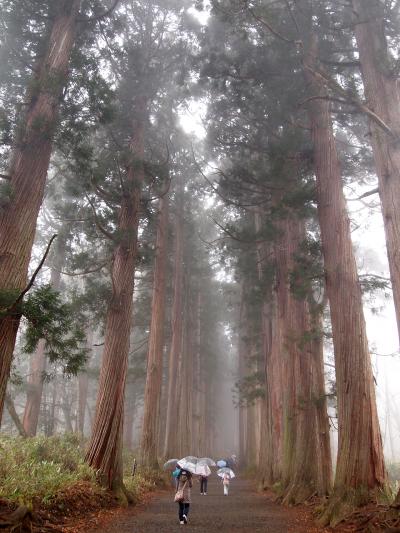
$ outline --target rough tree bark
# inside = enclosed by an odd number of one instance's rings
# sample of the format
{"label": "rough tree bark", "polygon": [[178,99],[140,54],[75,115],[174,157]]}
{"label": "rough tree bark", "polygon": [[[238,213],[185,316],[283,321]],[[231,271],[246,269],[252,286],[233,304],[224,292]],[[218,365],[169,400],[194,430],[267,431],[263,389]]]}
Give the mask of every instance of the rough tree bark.
{"label": "rough tree bark", "polygon": [[152,310],[147,361],[147,371],[144,398],[143,426],[141,444],[141,462],[150,467],[158,467],[158,451],[157,442],[160,408],[162,381],[164,338],[165,305],[166,285],[166,276],[168,241],[168,197],[164,196],[160,199],[157,231],[152,302]]}
{"label": "rough tree bark", "polygon": [[327,406],[327,400],[325,383],[324,362],[322,306],[316,303],[313,295],[310,295],[311,327],[312,378],[312,394],[315,405],[316,413],[317,443],[317,453],[316,457],[317,469],[317,488],[318,494],[323,495],[329,494],[332,488],[333,476],[330,440],[330,427]]}
{"label": "rough tree bark", "polygon": [[400,146],[399,142],[400,132],[400,101],[399,80],[397,71],[393,66],[389,53],[385,34],[384,5],[381,0],[352,0],[353,11],[355,16],[355,34],[358,47],[367,105],[387,127],[387,131],[376,121],[370,118],[371,139],[379,185],[379,192],[382,208],[388,257],[399,336],[400,336]]}
{"label": "rough tree bark", "polygon": [[[9,171],[12,199],[2,211],[0,217],[0,291],[19,294],[26,285],[28,269],[39,210],[42,203],[46,179],[52,148],[52,141],[57,122],[62,91],[66,83],[70,56],[75,37],[75,30],[80,0],[62,0],[57,10],[50,34],[45,55],[40,60],[26,96],[27,110],[21,125],[21,131],[14,145]],[[20,316],[0,317],[0,414],[2,413],[6,388],[19,324]]]}
{"label": "rough tree bark", "polygon": [[[290,504],[302,502],[315,493],[325,497],[332,478],[325,479],[321,482],[321,465],[317,459],[323,459],[319,447],[318,420],[318,399],[314,397],[315,384],[314,367],[314,347],[311,339],[312,322],[308,300],[304,297],[294,294],[290,282],[290,275],[295,267],[295,255],[299,253],[300,247],[305,238],[305,222],[298,213],[289,212],[284,220],[278,221],[278,230],[280,235],[276,248],[277,281],[278,287],[278,313],[282,313],[284,326],[283,367],[283,429],[284,433],[282,474],[283,488],[283,501]],[[330,459],[324,456],[324,461]]]}
{"label": "rough tree bark", "polygon": [[176,202],[175,221],[174,226],[175,230],[174,271],[174,291],[172,315],[172,339],[169,357],[167,406],[166,427],[164,450],[164,457],[169,458],[174,457],[177,452],[177,441],[176,436],[178,420],[178,392],[177,379],[178,369],[182,348],[183,316],[183,223],[184,197],[183,184],[180,177],[178,178],[176,194]]}
{"label": "rough tree bark", "polygon": [[144,176],[144,149],[145,127],[147,116],[147,96],[137,96],[135,104],[132,134],[130,145],[131,159],[127,168],[118,220],[118,231],[119,239],[114,250],[111,276],[113,289],[111,300],[108,306],[104,338],[105,342],[99,384],[95,419],[86,457],[87,462],[98,472],[101,483],[122,496],[123,484],[122,457],[122,438],[124,397],[132,318],[132,301],[134,286],[134,273],[137,254],[137,239],[141,192]]}
{"label": "rough tree bark", "polygon": [[[317,39],[313,37],[309,44],[305,58],[305,74],[310,95],[318,97],[309,100],[309,111],[314,147],[314,158],[317,181],[317,203],[325,270],[326,288],[330,305],[335,359],[339,431],[338,460],[334,487],[335,495],[343,501],[351,499],[352,494],[355,503],[359,502],[361,494],[382,486],[386,481],[386,473],[383,456],[382,442],[376,406],[375,392],[362,303],[362,297],[351,239],[350,225],[343,194],[341,172],[333,131],[329,102],[326,98],[326,91],[312,74],[317,62],[318,46]],[[322,522],[335,521],[340,510],[332,497],[332,503],[322,518]]]}
{"label": "rough tree bark", "polygon": [[193,420],[192,443],[191,447],[195,456],[202,456],[204,448],[202,444],[203,438],[201,434],[201,419],[204,418],[204,413],[201,412],[202,403],[201,402],[202,375],[201,346],[201,292],[198,286],[197,287],[194,308],[194,333],[193,331],[194,347],[193,374]]}
{"label": "rough tree bark", "polygon": [[191,446],[192,442],[193,420],[193,367],[195,343],[194,335],[195,331],[194,326],[194,307],[192,303],[193,293],[192,280],[189,274],[186,277],[185,289],[184,320],[183,345],[181,359],[182,363],[181,370],[181,396],[179,404],[179,447],[181,456],[185,456],[193,453]]}
{"label": "rough tree bark", "polygon": [[[270,374],[272,375],[271,360],[274,317],[276,310],[275,300],[272,288],[272,280],[267,280],[264,273],[267,269],[268,265],[272,258],[273,249],[272,244],[265,241],[259,240],[257,244],[257,256],[258,278],[263,287],[263,295],[261,311],[262,342],[261,342],[263,361],[259,371],[264,371],[265,387],[265,394],[261,401],[261,405],[260,448],[258,462],[258,475],[259,485],[262,490],[271,486],[281,478],[273,473],[276,472],[277,456],[274,449],[276,445],[276,435],[274,435],[273,420],[273,416],[281,417],[278,411],[273,412],[272,407],[272,385]],[[263,231],[262,230],[265,217],[268,213],[258,208],[255,212],[255,223],[256,235]],[[279,381],[275,386],[279,389]]]}
{"label": "rough tree bark", "polygon": [[[245,311],[245,305],[244,301],[245,297],[245,284],[242,283],[240,300],[239,323],[239,327],[238,374],[239,381],[243,379],[246,375],[246,345],[243,338],[243,331],[245,319],[244,315]],[[241,467],[247,466],[247,410],[241,401],[239,407],[239,463]]]}

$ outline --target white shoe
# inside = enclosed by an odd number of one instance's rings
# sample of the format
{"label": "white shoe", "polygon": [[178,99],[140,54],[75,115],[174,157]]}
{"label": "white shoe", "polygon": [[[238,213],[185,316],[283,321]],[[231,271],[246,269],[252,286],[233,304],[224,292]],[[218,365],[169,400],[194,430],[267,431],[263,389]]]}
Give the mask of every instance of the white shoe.
{"label": "white shoe", "polygon": [[205,492],[204,495],[207,495],[207,492]]}
{"label": "white shoe", "polygon": [[184,524],[187,524],[188,520],[186,515],[184,513],[183,518]]}
{"label": "white shoe", "polygon": [[180,521],[180,524],[183,525],[186,523],[184,521]]}

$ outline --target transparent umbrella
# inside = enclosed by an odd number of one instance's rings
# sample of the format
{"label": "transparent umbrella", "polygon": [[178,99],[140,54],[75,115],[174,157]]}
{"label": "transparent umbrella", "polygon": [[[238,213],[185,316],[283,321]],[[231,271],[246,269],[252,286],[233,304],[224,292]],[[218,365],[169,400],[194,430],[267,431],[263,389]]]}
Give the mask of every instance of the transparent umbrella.
{"label": "transparent umbrella", "polygon": [[235,478],[235,476],[234,472],[230,468],[224,467],[222,468],[221,468],[217,471],[217,475],[222,478],[223,478],[225,474],[228,474],[231,479]]}
{"label": "transparent umbrella", "polygon": [[197,463],[199,464],[196,464],[195,472],[193,472],[197,475],[208,477],[211,473],[210,467],[206,464],[202,463]]}
{"label": "transparent umbrella", "polygon": [[171,471],[175,469],[177,464],[179,460],[177,459],[171,459],[167,461],[164,463],[163,468],[165,470],[171,470]]}
{"label": "transparent umbrella", "polygon": [[200,461],[199,460],[197,457],[193,456],[190,456],[190,455],[185,457],[181,460],[185,460],[192,463],[196,464]]}
{"label": "transparent umbrella", "polygon": [[206,457],[204,458],[200,458],[198,462],[198,464],[205,464],[210,467],[215,467],[216,465],[215,461],[210,458]]}
{"label": "transparent umbrella", "polygon": [[196,474],[196,463],[191,462],[193,461],[188,461],[185,457],[177,462],[177,464],[182,470],[186,470],[192,473],[192,474]]}

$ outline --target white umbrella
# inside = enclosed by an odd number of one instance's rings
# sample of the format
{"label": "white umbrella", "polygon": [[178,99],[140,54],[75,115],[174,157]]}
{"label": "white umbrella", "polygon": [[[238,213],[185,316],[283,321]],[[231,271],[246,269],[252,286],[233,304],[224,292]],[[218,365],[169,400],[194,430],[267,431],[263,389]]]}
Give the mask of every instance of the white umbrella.
{"label": "white umbrella", "polygon": [[209,466],[210,467],[215,467],[216,465],[215,461],[210,458],[204,457],[206,458],[203,458],[199,459],[198,463],[201,464],[205,464]]}
{"label": "white umbrella", "polygon": [[194,474],[199,475],[207,477],[211,474],[211,471],[208,465],[207,464],[200,463],[196,464],[196,465]]}
{"label": "white umbrella", "polygon": [[186,470],[192,473],[192,474],[196,474],[196,464],[190,461],[186,460],[186,458],[182,458],[184,459],[179,460],[177,464],[182,470]]}
{"label": "white umbrella", "polygon": [[221,468],[217,471],[217,475],[222,478],[223,478],[225,474],[230,475],[228,476],[232,479],[235,478],[235,474],[234,473],[230,468],[224,467],[225,468]]}
{"label": "white umbrella", "polygon": [[199,460],[197,457],[193,456],[190,456],[190,455],[185,457],[181,460],[185,460],[192,463],[196,464],[200,461]]}

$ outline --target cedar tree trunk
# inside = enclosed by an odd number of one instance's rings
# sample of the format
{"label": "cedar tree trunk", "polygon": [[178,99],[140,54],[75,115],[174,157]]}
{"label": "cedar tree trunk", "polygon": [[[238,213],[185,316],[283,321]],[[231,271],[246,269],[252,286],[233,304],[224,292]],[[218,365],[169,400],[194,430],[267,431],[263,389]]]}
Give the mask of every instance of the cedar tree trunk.
{"label": "cedar tree trunk", "polygon": [[105,342],[100,377],[95,418],[90,441],[86,456],[87,462],[98,472],[101,484],[119,493],[123,486],[122,449],[124,397],[132,318],[132,301],[134,286],[134,273],[137,254],[137,240],[141,191],[144,178],[144,136],[147,111],[147,98],[139,95],[136,100],[133,134],[130,145],[131,159],[127,171],[118,222],[118,230],[119,240],[114,251],[111,277],[113,290],[107,312],[104,338]]}
{"label": "cedar tree trunk", "polygon": [[[69,60],[75,37],[76,20],[81,0],[62,0],[58,9],[52,27],[45,55],[39,64],[26,97],[27,110],[21,125],[21,131],[13,149],[9,173],[12,198],[0,215],[0,290],[18,295],[26,285],[28,269],[39,210],[42,203],[46,179],[52,148],[52,139],[56,128],[61,97],[67,78]],[[19,315],[0,317],[0,414],[2,413],[6,388],[20,319]]]}
{"label": "cedar tree trunk", "polygon": [[183,312],[183,215],[184,203],[183,185],[181,180],[178,181],[176,195],[175,232],[174,269],[174,293],[172,315],[172,339],[169,357],[168,378],[167,414],[166,419],[166,429],[164,451],[164,457],[168,459],[174,457],[177,452],[177,440],[176,436],[178,423],[178,410],[179,406],[178,399],[178,376],[179,362],[182,350]]}
{"label": "cedar tree trunk", "polygon": [[371,137],[376,169],[379,183],[379,192],[382,208],[389,264],[398,329],[400,336],[400,146],[399,142],[400,130],[400,95],[398,74],[392,63],[393,59],[389,55],[385,33],[384,6],[381,0],[353,0],[352,4],[355,15],[355,33],[357,41],[367,104],[370,109],[382,120],[390,131],[387,131],[373,119],[370,119]]}
{"label": "cedar tree trunk", "polygon": [[[325,91],[307,67],[305,72],[310,94],[318,97],[309,101],[309,113],[312,129],[317,190],[318,215],[320,224],[327,293],[330,305],[335,359],[339,433],[338,456],[334,490],[346,500],[348,492],[365,491],[380,487],[387,481],[383,455],[382,442],[377,413],[374,385],[363,310],[362,297],[351,238],[350,225],[343,194],[341,172],[333,131],[329,100],[324,99]],[[314,70],[317,62],[317,41],[313,40],[304,62]],[[328,512],[325,520],[336,519]]]}
{"label": "cedar tree trunk", "polygon": [[319,481],[319,464],[316,460],[318,451],[317,402],[314,396],[314,385],[313,374],[314,370],[313,345],[311,341],[311,333],[312,323],[308,301],[305,297],[294,293],[290,283],[290,275],[295,267],[295,255],[299,253],[300,247],[305,238],[305,222],[298,213],[288,213],[287,217],[278,223],[278,227],[280,235],[276,252],[278,290],[281,294],[279,300],[284,306],[278,310],[284,318],[283,374],[284,378],[283,401],[283,427],[284,431],[283,474],[284,499],[285,503],[298,503],[304,501],[313,494],[326,495],[326,491],[320,492],[321,487],[329,486],[331,479],[324,480],[323,486]]}
{"label": "cedar tree trunk", "polygon": [[152,304],[152,313],[149,338],[149,344],[147,360],[147,371],[144,398],[143,431],[142,429],[141,454],[142,463],[150,467],[158,465],[157,441],[161,395],[164,339],[166,280],[167,255],[168,243],[168,196],[160,198],[156,243]]}

